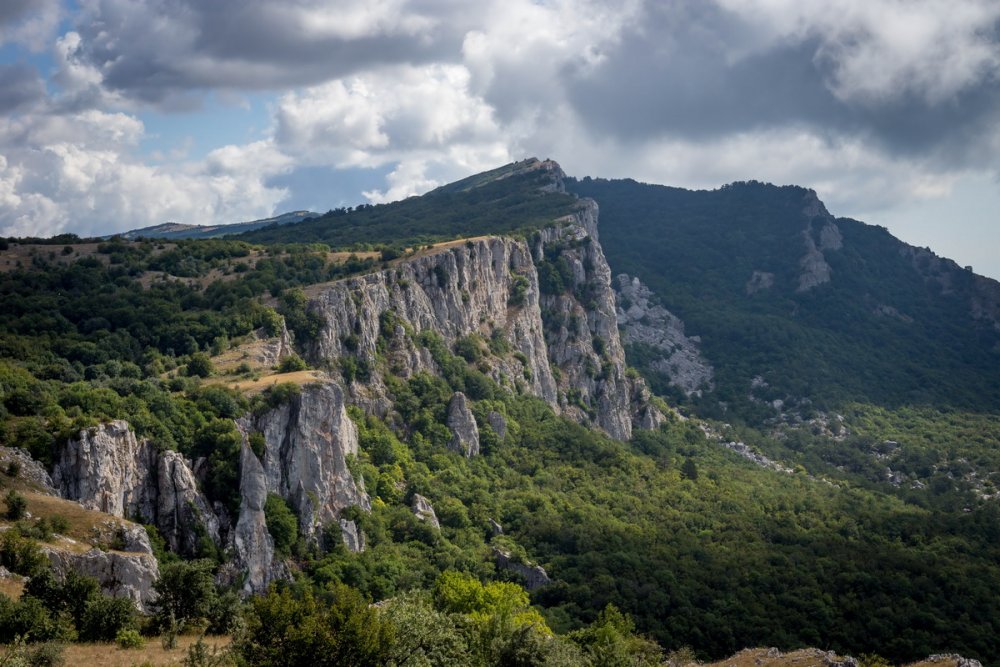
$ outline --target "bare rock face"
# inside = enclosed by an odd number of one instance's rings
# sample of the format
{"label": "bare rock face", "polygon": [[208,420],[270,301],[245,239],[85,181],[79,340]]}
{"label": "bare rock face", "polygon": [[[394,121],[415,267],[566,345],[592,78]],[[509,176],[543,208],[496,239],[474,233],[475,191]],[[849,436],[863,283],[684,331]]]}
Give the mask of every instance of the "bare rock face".
{"label": "bare rock face", "polygon": [[618,319],[624,330],[623,338],[626,343],[646,345],[658,351],[660,356],[649,365],[651,369],[669,378],[670,384],[678,387],[689,396],[700,393],[702,389],[711,389],[714,371],[711,365],[701,356],[698,341],[685,335],[684,322],[658,304],[652,291],[637,278],[631,278],[626,274],[617,275],[614,283],[618,297]]}
{"label": "bare rock face", "polygon": [[158,452],[148,441],[137,439],[126,421],[117,420],[81,432],[64,446],[52,474],[53,483],[61,496],[78,502],[86,508],[125,518],[139,517],[160,529],[173,551],[191,555],[195,553],[198,532],[203,531],[219,544],[219,523],[206,498],[198,489],[190,465],[179,453],[171,451]]}
{"label": "bare rock face", "polygon": [[249,594],[265,592],[271,582],[284,577],[284,567],[275,560],[273,539],[267,529],[264,508],[268,494],[267,481],[264,469],[244,437],[240,461],[241,479],[240,483],[241,497],[240,513],[233,535],[233,543],[237,565],[245,574],[243,592]]}
{"label": "bare rock face", "polygon": [[297,513],[301,533],[309,539],[318,540],[324,526],[339,522],[341,510],[354,506],[370,511],[370,500],[361,482],[356,482],[347,466],[347,457],[358,453],[358,429],[347,414],[344,392],[335,382],[304,386],[301,395],[290,402],[255,419],[243,419],[237,425],[247,435],[254,430],[264,434],[265,448],[260,464],[264,477],[265,492],[281,495]]}
{"label": "bare rock face", "polygon": [[512,560],[510,553],[497,547],[493,547],[493,556],[498,568],[512,572],[520,576],[524,579],[524,586],[526,590],[533,591],[552,582],[546,571],[541,566],[529,563],[523,563]]}
{"label": "bare rock face", "polygon": [[16,465],[19,469],[17,476],[34,484],[40,491],[52,495],[58,495],[50,476],[43,466],[32,458],[29,453],[22,449],[9,447],[0,447],[0,468],[6,471],[11,464]]}
{"label": "bare rock face", "polygon": [[77,501],[86,508],[103,512],[119,517],[141,516],[145,518],[154,516],[156,451],[147,441],[138,441],[126,421],[117,420],[93,428],[82,430],[76,440],[70,440],[61,452],[52,474],[53,483],[63,497]]}
{"label": "bare rock face", "polygon": [[435,528],[440,529],[440,524],[432,504],[427,498],[419,494],[414,494],[412,502],[412,509],[416,517],[420,520],[426,522]]}
{"label": "bare rock face", "polygon": [[[586,198],[576,213],[561,226],[544,229],[538,235],[533,251],[537,262],[550,257],[568,267],[573,279],[563,293],[543,295],[541,302],[550,362],[559,367],[561,406],[565,414],[583,423],[592,423],[616,439],[627,440],[632,435],[634,409],[631,403],[634,384],[645,384],[640,378],[628,378],[625,374],[625,358],[618,329],[618,321],[610,269],[599,242],[597,232],[597,203]],[[651,414],[645,421],[657,421]]]}
{"label": "bare rock face", "polygon": [[[488,338],[499,336],[510,348],[510,353],[489,360],[488,374],[499,383],[514,389],[517,385],[555,406],[556,388],[549,365],[538,302],[538,282],[532,259],[524,242],[503,237],[472,240],[405,261],[385,270],[312,288],[309,308],[323,317],[324,323],[316,343],[306,353],[315,363],[353,355],[361,364],[374,365],[380,340],[386,345],[386,357],[392,373],[405,377],[422,370],[435,372],[435,366],[428,353],[407,340],[406,332],[435,331],[449,347],[459,338],[475,333]],[[365,382],[349,382],[350,399],[368,412],[383,415],[390,407],[382,380],[377,374]],[[385,330],[387,312],[394,320],[391,330]]]}
{"label": "bare rock face", "polygon": [[460,392],[456,392],[452,397],[448,406],[446,426],[451,430],[453,435],[450,445],[451,449],[470,457],[478,455],[480,447],[478,426],[470,409],[466,396]]}
{"label": "bare rock face", "polygon": [[826,259],[823,251],[835,251],[842,248],[842,235],[832,216],[828,212],[811,189],[806,196],[803,213],[807,220],[806,228],[801,233],[806,252],[799,261],[800,269],[797,292],[805,292],[830,281],[833,272]]}
{"label": "bare rock face", "polygon": [[59,549],[44,544],[40,547],[49,560],[55,575],[62,580],[69,571],[96,578],[104,592],[117,598],[130,599],[142,613],[151,613],[156,594],[152,587],[159,576],[158,564],[150,549],[148,537],[141,526],[126,527],[125,546],[128,551],[105,551],[95,548],[83,553]]}
{"label": "bare rock face", "polygon": [[276,337],[267,338],[262,329],[255,333],[263,342],[254,349],[254,362],[267,367],[277,366],[282,360],[295,354],[290,334],[282,317],[280,332]]}
{"label": "bare rock face", "polygon": [[195,477],[183,456],[174,451],[164,451],[159,454],[157,464],[157,486],[156,525],[169,543],[172,550],[182,553],[193,554],[197,552],[198,532],[191,529],[199,524],[217,545],[220,541],[220,528],[219,521],[204,495],[198,490]]}

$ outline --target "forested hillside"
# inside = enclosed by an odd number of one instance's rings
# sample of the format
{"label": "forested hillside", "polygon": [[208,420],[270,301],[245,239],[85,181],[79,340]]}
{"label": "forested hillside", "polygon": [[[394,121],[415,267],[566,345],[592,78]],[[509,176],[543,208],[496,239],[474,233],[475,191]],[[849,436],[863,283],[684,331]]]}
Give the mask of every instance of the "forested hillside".
{"label": "forested hillside", "polygon": [[[759,405],[750,398],[752,378],[761,377],[769,387],[754,394],[761,401],[808,399],[814,407],[825,410],[852,400],[886,406],[929,405],[995,412],[1000,406],[1000,335],[996,311],[976,305],[996,299],[1000,286],[925,250],[908,247],[882,228],[828,215],[811,191],[795,186],[777,187],[757,182],[735,183],[713,191],[692,191],[632,181],[589,179],[569,181],[568,189],[599,201],[601,239],[613,271],[639,276],[687,326],[688,334],[701,335],[704,353],[717,369],[717,389],[710,401],[726,403],[734,412],[760,418]],[[823,226],[829,224],[838,238],[819,254],[828,269],[827,282],[803,285],[804,263],[810,252],[805,236],[822,245]]]}
{"label": "forested hillside", "polygon": [[[176,633],[181,626],[234,634],[232,656],[262,665],[315,664],[672,665],[692,656],[718,659],[750,646],[819,647],[904,662],[952,650],[984,661],[1000,654],[1000,516],[989,477],[971,475],[994,465],[997,431],[996,332],[962,305],[977,288],[959,269],[947,294],[921,276],[884,231],[837,219],[843,247],[824,253],[833,278],[800,292],[803,189],[744,184],[705,194],[594,180],[569,184],[601,205],[599,243],[585,224],[592,206],[562,191],[559,166],[529,160],[394,204],[331,212],[317,220],[254,231],[238,240],[2,242],[0,263],[0,446],[24,449],[53,476],[29,478],[19,463],[0,474],[8,498],[0,565],[33,578],[0,600],[0,641],[27,633],[29,641]],[[136,591],[148,614],[125,610],[94,631],[84,606],[70,604],[75,586],[104,606],[95,582],[48,575],[47,550],[65,525],[51,513],[26,518],[17,494],[30,494],[29,508],[55,493],[145,522],[160,578],[158,602]],[[602,244],[614,270],[640,276],[697,336],[716,369],[717,389],[695,396],[649,397],[638,371],[623,368]],[[628,387],[633,437],[615,439],[599,426],[611,387]],[[732,446],[739,440],[781,463],[765,468]],[[771,288],[747,293],[754,270],[774,275]],[[247,562],[251,540],[268,548],[267,562]],[[133,549],[118,535],[94,556]],[[773,399],[788,400],[798,412],[778,419]],[[882,477],[887,463],[909,478],[897,485]],[[881,303],[912,321],[871,313]],[[240,601],[252,582],[271,591]],[[768,383],[749,396],[755,375]]]}

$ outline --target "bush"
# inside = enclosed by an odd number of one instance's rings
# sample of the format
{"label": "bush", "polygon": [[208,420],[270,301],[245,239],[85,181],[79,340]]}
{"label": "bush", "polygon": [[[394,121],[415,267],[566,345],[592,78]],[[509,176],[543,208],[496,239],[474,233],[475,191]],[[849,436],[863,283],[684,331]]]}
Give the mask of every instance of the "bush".
{"label": "bush", "polygon": [[115,641],[121,631],[134,628],[136,610],[131,600],[123,598],[113,598],[106,596],[98,596],[87,603],[78,630],[80,639],[87,641]]}
{"label": "bush", "polygon": [[24,518],[27,511],[27,502],[25,498],[14,490],[10,490],[5,497],[5,501],[7,508],[5,517],[9,520],[16,521]]}
{"label": "bush", "polygon": [[273,494],[268,494],[264,509],[267,528],[273,539],[276,554],[286,557],[290,555],[291,547],[297,540],[298,522],[295,515],[281,496]]}
{"label": "bush", "polygon": [[190,358],[187,365],[187,372],[188,376],[194,376],[204,378],[209,377],[214,370],[213,363],[206,353],[193,353]]}
{"label": "bush", "polygon": [[144,640],[137,630],[129,628],[120,630],[115,637],[115,641],[119,648],[124,649],[130,649],[141,648],[144,644]]}
{"label": "bush", "polygon": [[305,370],[307,366],[303,359],[296,355],[291,355],[282,360],[279,366],[279,372],[284,373],[295,372]]}

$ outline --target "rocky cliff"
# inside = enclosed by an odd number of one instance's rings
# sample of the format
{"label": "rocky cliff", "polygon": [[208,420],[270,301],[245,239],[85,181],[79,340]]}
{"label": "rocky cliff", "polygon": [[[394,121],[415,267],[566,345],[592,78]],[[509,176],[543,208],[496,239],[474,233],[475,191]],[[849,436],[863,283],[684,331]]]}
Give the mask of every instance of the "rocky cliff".
{"label": "rocky cliff", "polygon": [[700,355],[700,338],[686,336],[683,321],[661,306],[652,291],[637,278],[622,274],[616,277],[614,285],[618,296],[618,319],[623,331],[622,336],[625,343],[635,346],[642,346],[643,350],[653,357],[648,363],[648,369],[665,377],[687,395],[700,395],[702,390],[712,388],[714,371],[711,365]]}
{"label": "rocky cliff", "polygon": [[593,200],[583,199],[578,211],[559,225],[543,229],[534,240],[532,251],[536,262],[549,262],[555,267],[549,270],[559,279],[547,282],[548,290],[540,299],[550,363],[559,368],[560,406],[567,415],[583,423],[592,423],[617,439],[630,439],[633,425],[652,429],[663,417],[649,404],[644,382],[639,378],[627,378],[625,358],[619,332],[615,298],[611,280],[611,271],[599,242],[597,231],[598,206]]}
{"label": "rocky cliff", "polygon": [[344,508],[356,506],[366,510],[370,508],[370,500],[361,482],[353,479],[346,460],[358,452],[357,428],[347,413],[344,392],[337,383],[330,381],[305,386],[300,394],[285,404],[258,417],[240,420],[239,425],[244,432],[255,430],[263,435],[265,445],[260,459],[268,493],[280,495],[288,502],[299,518],[301,534],[316,539],[324,527],[336,521]]}
{"label": "rocky cliff", "polygon": [[83,430],[62,448],[52,474],[53,484],[62,497],[78,502],[86,508],[129,519],[139,518],[144,522],[156,525],[174,551],[194,555],[199,534],[206,534],[216,543],[220,543],[219,522],[206,497],[200,492],[190,465],[179,453],[172,451],[158,451],[149,441],[137,439],[127,422],[118,420]]}
{"label": "rocky cliff", "polygon": [[[535,234],[530,242],[511,238],[481,238],[451,243],[419,254],[378,272],[310,288],[310,307],[324,322],[318,337],[306,354],[314,364],[335,366],[341,358],[353,358],[365,371],[363,379],[344,374],[350,401],[381,417],[393,409],[383,380],[386,372],[405,377],[421,371],[438,372],[429,350],[417,341],[419,332],[435,331],[450,348],[460,339],[476,333],[485,340],[500,341],[505,352],[488,355],[479,363],[498,384],[539,397],[571,418],[598,426],[617,439],[629,439],[634,424],[657,425],[657,413],[644,402],[641,381],[626,377],[609,269],[596,235],[597,203],[583,199],[575,214]],[[537,264],[557,250],[572,268],[572,284],[559,294],[541,294]]]}

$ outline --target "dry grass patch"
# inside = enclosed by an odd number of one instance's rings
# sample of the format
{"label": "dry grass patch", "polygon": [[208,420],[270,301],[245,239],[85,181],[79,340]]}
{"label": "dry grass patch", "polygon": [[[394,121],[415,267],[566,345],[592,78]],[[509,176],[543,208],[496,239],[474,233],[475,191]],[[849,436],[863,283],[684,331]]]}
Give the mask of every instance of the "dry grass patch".
{"label": "dry grass patch", "polygon": [[239,380],[226,383],[231,387],[246,394],[254,395],[262,392],[266,389],[282,383],[293,383],[301,386],[317,382],[322,382],[325,376],[321,371],[311,370],[304,370],[287,373],[279,373],[256,379]]}
{"label": "dry grass patch", "polygon": [[[133,649],[120,649],[115,643],[83,643],[67,645],[64,654],[66,665],[85,665],[89,667],[132,667],[149,663],[158,667],[162,665],[180,665],[186,656],[189,647],[198,641],[198,635],[179,636],[177,648],[170,650],[163,649],[160,638],[148,638],[144,647]],[[205,637],[203,641],[211,652],[213,648],[221,651],[231,643],[231,638],[227,636]]]}
{"label": "dry grass patch", "polygon": [[23,592],[25,584],[25,579],[17,574],[12,576],[0,578],[0,594],[4,595],[14,600],[18,600]]}

